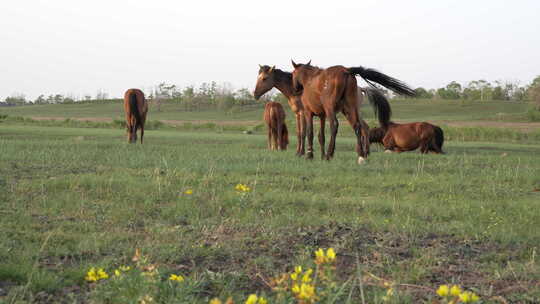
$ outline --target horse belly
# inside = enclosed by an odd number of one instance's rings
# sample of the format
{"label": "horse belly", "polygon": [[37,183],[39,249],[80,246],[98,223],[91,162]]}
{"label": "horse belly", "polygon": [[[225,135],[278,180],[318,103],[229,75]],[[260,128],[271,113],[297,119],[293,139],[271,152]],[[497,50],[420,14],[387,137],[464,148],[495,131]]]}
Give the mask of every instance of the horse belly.
{"label": "horse belly", "polygon": [[395,136],[394,135],[394,140],[396,144],[396,146],[400,147],[402,150],[409,151],[414,150],[418,148],[420,144],[420,139],[415,136],[412,136],[408,134],[405,135]]}

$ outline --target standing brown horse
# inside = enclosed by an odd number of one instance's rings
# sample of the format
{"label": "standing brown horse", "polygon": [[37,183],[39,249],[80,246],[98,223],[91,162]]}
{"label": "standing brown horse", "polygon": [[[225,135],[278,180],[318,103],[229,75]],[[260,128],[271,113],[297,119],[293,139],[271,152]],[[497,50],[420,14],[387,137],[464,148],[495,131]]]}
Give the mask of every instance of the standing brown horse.
{"label": "standing brown horse", "polygon": [[442,148],[444,141],[444,135],[442,129],[439,127],[426,122],[418,122],[403,124],[399,124],[390,122],[386,128],[382,127],[374,128],[369,131],[370,138],[370,142],[379,143],[383,145],[386,151],[393,151],[398,152],[411,151],[420,148],[421,153],[429,153],[430,151],[439,154],[444,154]]}
{"label": "standing brown horse", "polygon": [[[331,137],[326,156],[328,160],[332,158],[335,150],[335,141],[339,124],[336,114],[341,111],[346,117],[357,137],[356,152],[357,150],[359,164],[364,162],[369,153],[369,141],[368,126],[360,119],[358,111],[358,96],[356,75],[360,76],[373,86],[372,81],[380,84],[387,88],[404,95],[414,96],[414,90],[398,80],[372,69],[366,69],[362,67],[347,68],[342,66],[335,66],[323,69],[308,64],[297,64],[291,61],[295,69],[293,73],[293,86],[295,91],[302,90],[301,100],[304,107],[304,113],[306,121],[306,129],[308,140],[308,149],[307,154],[308,158],[313,158],[313,116],[323,116],[329,119],[331,131]],[[378,90],[371,90],[373,96],[369,99],[374,107],[381,125],[387,125],[391,115],[391,110],[387,100]]]}
{"label": "standing brown horse", "polygon": [[304,155],[305,151],[304,145],[305,143],[305,124],[303,114],[303,106],[300,99],[300,94],[295,94],[292,83],[292,73],[283,71],[274,67],[276,66],[259,65],[259,70],[254,96],[257,100],[268,91],[275,87],[287,98],[289,106],[295,115],[296,120],[297,146],[296,154],[299,156]]}
{"label": "standing brown horse", "polygon": [[148,105],[145,99],[144,94],[141,90],[137,89],[129,89],[125,92],[124,99],[124,107],[126,118],[126,122],[128,141],[130,143],[136,143],[137,139],[137,129],[141,129],[141,145],[143,142],[144,130],[144,126],[148,109]]}
{"label": "standing brown horse", "polygon": [[268,148],[271,150],[286,150],[288,143],[288,132],[285,120],[286,115],[284,110],[281,104],[277,102],[269,102],[265,104],[265,109],[263,117],[267,125],[268,131]]}
{"label": "standing brown horse", "polygon": [[[287,98],[289,106],[295,115],[296,120],[297,146],[296,154],[299,156],[305,155],[305,121],[303,113],[304,107],[302,103],[300,93],[295,93],[292,81],[292,73],[276,69],[275,66],[259,65],[259,70],[254,96],[257,100],[267,92],[273,88],[276,88]],[[324,149],[325,141],[325,116],[320,114],[320,127],[318,137],[321,148],[322,157],[325,157]],[[365,89],[358,87],[358,103],[360,106],[363,102],[363,97],[362,92],[370,96],[379,93],[374,91],[374,89],[368,88]]]}

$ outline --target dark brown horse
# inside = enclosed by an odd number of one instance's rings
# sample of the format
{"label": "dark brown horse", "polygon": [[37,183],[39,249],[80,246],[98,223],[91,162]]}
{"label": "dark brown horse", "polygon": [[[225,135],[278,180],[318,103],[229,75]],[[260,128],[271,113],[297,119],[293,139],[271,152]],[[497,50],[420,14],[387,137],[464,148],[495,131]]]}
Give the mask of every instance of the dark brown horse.
{"label": "dark brown horse", "polygon": [[[369,138],[368,127],[359,116],[358,109],[358,97],[357,82],[355,76],[358,75],[365,79],[370,85],[374,86],[370,81],[378,83],[398,93],[411,96],[415,94],[413,90],[400,81],[375,70],[361,67],[348,68],[341,66],[335,66],[323,69],[308,64],[297,64],[291,61],[295,69],[293,73],[293,86],[296,91],[302,90],[301,100],[304,107],[304,113],[306,121],[306,131],[308,139],[308,149],[307,154],[308,158],[313,158],[313,116],[325,117],[329,119],[331,131],[331,137],[326,156],[328,160],[332,158],[335,150],[335,141],[339,123],[336,115],[339,111],[344,114],[352,127],[357,137],[356,152],[357,150],[359,164],[364,162],[369,153]],[[378,90],[370,90],[372,95],[369,99],[375,110],[381,125],[387,125],[390,120],[391,110],[387,100]]]}
{"label": "dark brown horse", "polygon": [[304,155],[305,151],[304,145],[305,141],[305,125],[303,113],[303,106],[300,99],[300,94],[295,94],[292,83],[292,73],[283,71],[274,67],[276,66],[259,65],[259,70],[254,96],[257,100],[268,91],[275,87],[287,98],[289,106],[295,115],[296,122],[297,144],[296,154],[299,156]]}
{"label": "dark brown horse", "polygon": [[137,139],[137,129],[141,129],[141,145],[143,142],[144,130],[144,126],[148,109],[148,105],[145,99],[144,93],[138,89],[129,89],[125,92],[124,99],[124,107],[126,118],[126,122],[128,141],[130,143],[136,143]]}
{"label": "dark brown horse", "polygon": [[265,104],[265,109],[263,117],[267,125],[268,131],[268,148],[271,150],[286,150],[289,142],[288,139],[288,132],[285,120],[286,117],[285,112],[281,104],[277,102],[269,102]]}
{"label": "dark brown horse", "polygon": [[402,152],[415,150],[420,148],[421,153],[426,153],[433,152],[439,154],[443,154],[442,148],[444,141],[444,135],[442,129],[439,127],[426,122],[419,122],[400,124],[390,122],[386,128],[382,127],[374,128],[369,131],[370,137],[370,142],[382,144],[386,151]]}

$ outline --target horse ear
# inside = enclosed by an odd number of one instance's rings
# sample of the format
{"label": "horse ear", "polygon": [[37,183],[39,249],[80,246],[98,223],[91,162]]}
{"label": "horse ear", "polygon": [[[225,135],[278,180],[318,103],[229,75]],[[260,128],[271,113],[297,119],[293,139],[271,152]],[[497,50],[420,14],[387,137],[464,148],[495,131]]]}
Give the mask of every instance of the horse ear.
{"label": "horse ear", "polygon": [[260,68],[264,68],[263,67],[260,63],[259,66]]}
{"label": "horse ear", "polygon": [[310,65],[311,61],[311,58],[308,62],[307,64],[306,62],[306,65]]}
{"label": "horse ear", "polygon": [[271,67],[268,72],[271,73],[274,71],[275,65]]}
{"label": "horse ear", "polygon": [[294,68],[297,68],[298,66],[299,65],[295,63],[294,60],[291,59],[292,64]]}

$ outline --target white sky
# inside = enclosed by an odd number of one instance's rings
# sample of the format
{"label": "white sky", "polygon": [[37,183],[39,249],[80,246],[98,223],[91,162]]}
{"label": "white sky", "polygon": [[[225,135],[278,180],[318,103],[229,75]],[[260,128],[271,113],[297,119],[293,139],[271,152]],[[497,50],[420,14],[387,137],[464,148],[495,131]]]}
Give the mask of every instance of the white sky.
{"label": "white sky", "polygon": [[128,87],[146,88],[163,81],[183,86],[213,81],[231,83],[235,88],[246,87],[253,90],[259,63],[273,65],[285,70],[291,70],[290,58],[300,63],[312,59],[314,64],[325,67],[339,64],[347,66],[361,65],[378,69],[412,85],[430,88],[443,86],[453,80],[463,83],[477,79],[498,80],[519,80],[526,84],[540,73],[540,0],[429,0],[283,1],[279,0],[255,1],[174,1],[170,0],[132,1],[96,0],[92,1],[64,0],[1,0],[0,5],[0,99],[15,93],[23,93],[32,99],[38,95],[55,93],[94,96],[99,89],[119,98]]}

